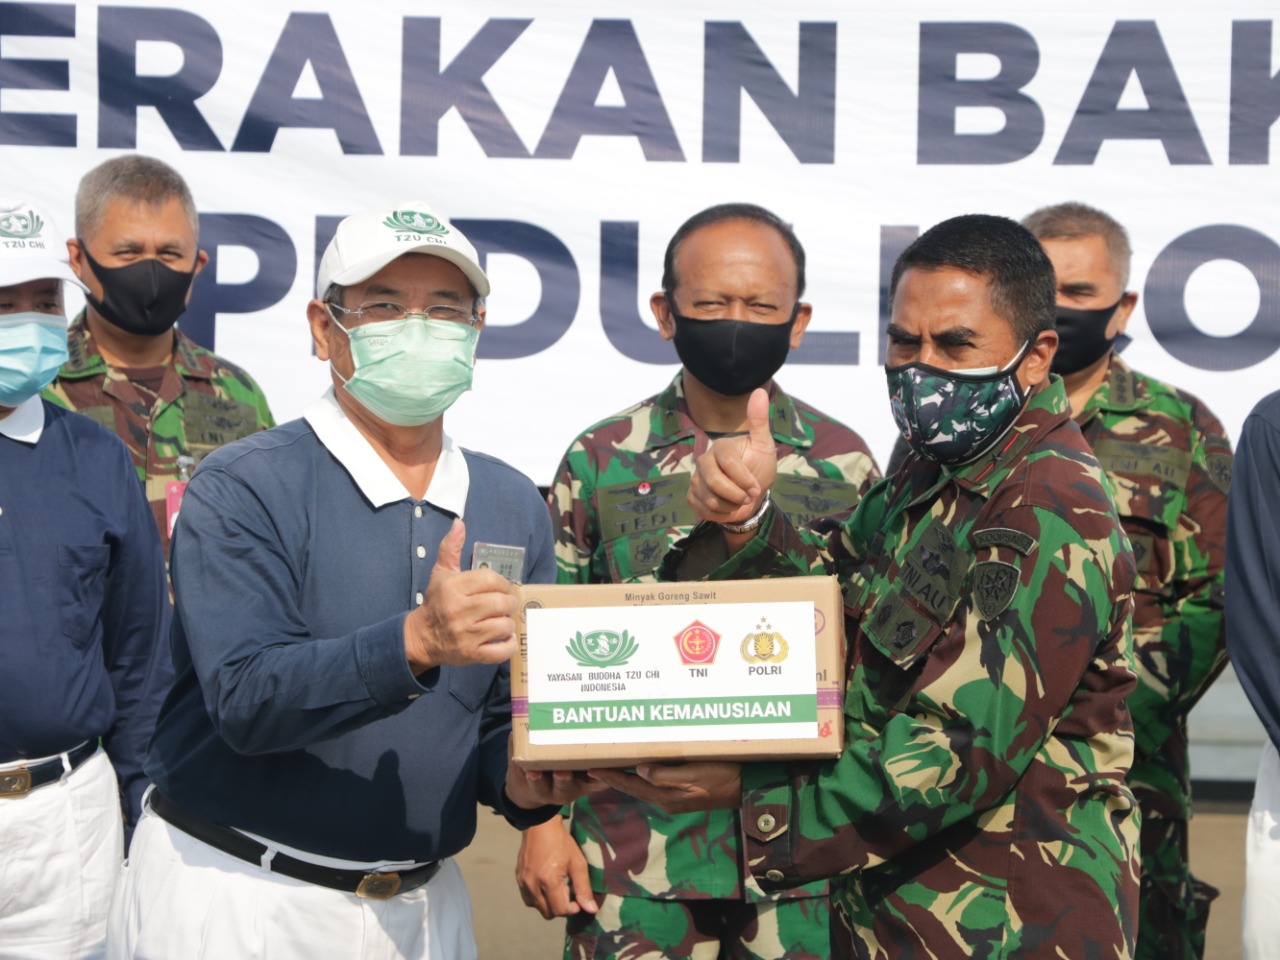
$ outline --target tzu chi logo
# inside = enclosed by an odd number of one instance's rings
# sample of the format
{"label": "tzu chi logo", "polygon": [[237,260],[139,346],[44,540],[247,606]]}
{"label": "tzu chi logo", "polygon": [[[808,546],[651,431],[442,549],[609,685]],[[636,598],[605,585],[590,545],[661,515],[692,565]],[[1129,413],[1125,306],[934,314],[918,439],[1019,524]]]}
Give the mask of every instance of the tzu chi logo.
{"label": "tzu chi logo", "polygon": [[638,649],[638,642],[625,629],[620,633],[609,630],[596,630],[588,633],[584,636],[581,632],[576,633],[565,649],[581,667],[600,668],[626,664]]}
{"label": "tzu chi logo", "polygon": [[432,215],[416,211],[405,210],[395,212],[383,221],[384,225],[400,232],[410,232],[422,235],[444,236],[449,232],[448,228]]}
{"label": "tzu chi logo", "polygon": [[43,224],[42,218],[33,212],[7,212],[0,215],[0,236],[15,239],[33,239],[39,237]]}
{"label": "tzu chi logo", "polygon": [[718,633],[699,621],[695,621],[674,637],[680,657],[685,665],[704,665],[713,663],[715,658],[721,637]]}

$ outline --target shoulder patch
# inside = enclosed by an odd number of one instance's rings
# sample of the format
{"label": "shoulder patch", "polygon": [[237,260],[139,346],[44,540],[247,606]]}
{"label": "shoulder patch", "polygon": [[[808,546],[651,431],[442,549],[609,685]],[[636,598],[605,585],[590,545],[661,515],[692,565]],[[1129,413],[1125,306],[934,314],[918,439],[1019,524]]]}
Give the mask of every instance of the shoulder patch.
{"label": "shoulder patch", "polygon": [[1020,578],[1019,567],[1000,561],[983,561],[974,567],[973,594],[976,608],[982,620],[990,621],[1007,609],[1017,589]]}
{"label": "shoulder patch", "polygon": [[1206,470],[1211,480],[1221,492],[1227,493],[1229,489],[1232,475],[1232,455],[1225,453],[1211,453],[1206,456]]}
{"label": "shoulder patch", "polygon": [[1135,395],[1134,378],[1132,372],[1119,367],[1113,367],[1110,383],[1110,401],[1118,406],[1128,407],[1133,405],[1135,401]]}
{"label": "shoulder patch", "polygon": [[1038,542],[1035,538],[1024,532],[1015,529],[1002,527],[997,527],[974,531],[969,537],[975,548],[1006,546],[1015,550],[1024,556],[1028,555],[1037,546]]}

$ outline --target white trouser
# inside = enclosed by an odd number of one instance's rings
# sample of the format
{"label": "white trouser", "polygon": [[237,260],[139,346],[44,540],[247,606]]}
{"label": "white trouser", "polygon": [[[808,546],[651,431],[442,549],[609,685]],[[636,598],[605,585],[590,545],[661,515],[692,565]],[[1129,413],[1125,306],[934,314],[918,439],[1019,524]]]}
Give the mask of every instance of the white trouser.
{"label": "white trouser", "polygon": [[1258,772],[1254,796],[1248,820],[1246,839],[1246,880],[1243,898],[1243,960],[1277,960],[1280,956],[1280,757],[1269,739],[1264,746]]}
{"label": "white trouser", "polygon": [[117,780],[107,755],[100,749],[74,771],[21,797],[0,797],[0,960],[62,960],[104,957],[108,907],[123,854],[123,831]]}
{"label": "white trouser", "polygon": [[386,900],[372,900],[277,874],[222,852],[179,830],[148,809],[141,816],[111,908],[107,956],[113,960],[224,960],[265,956],[274,960],[392,960],[476,960],[470,901],[458,867],[447,859],[430,883]]}

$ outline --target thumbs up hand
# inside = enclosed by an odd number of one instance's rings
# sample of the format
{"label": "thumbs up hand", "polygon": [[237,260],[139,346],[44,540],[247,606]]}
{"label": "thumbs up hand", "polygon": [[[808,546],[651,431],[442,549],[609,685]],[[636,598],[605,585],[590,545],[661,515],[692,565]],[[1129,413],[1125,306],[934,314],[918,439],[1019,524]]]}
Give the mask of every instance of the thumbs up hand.
{"label": "thumbs up hand", "polygon": [[407,615],[404,627],[406,657],[415,675],[440,665],[492,664],[506,661],[516,652],[515,617],[517,603],[515,589],[504,577],[490,569],[461,571],[461,555],[465,541],[465,527],[461,519],[455,519],[448,533],[441,542],[425,593],[424,602]]}
{"label": "thumbs up hand", "polygon": [[773,484],[777,469],[776,446],[769,427],[769,404],[767,392],[761,387],[753,392],[748,403],[748,433],[743,436],[723,438],[715,442],[707,452],[698,458],[687,497],[688,502],[699,519],[723,523],[741,523],[756,514],[765,493]]}

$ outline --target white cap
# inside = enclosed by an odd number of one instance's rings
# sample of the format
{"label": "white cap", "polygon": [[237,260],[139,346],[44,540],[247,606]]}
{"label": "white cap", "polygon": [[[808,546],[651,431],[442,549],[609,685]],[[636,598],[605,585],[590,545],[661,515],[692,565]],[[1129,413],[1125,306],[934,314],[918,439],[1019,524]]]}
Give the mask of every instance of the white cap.
{"label": "white cap", "polygon": [[0,198],[0,287],[12,286],[34,280],[50,278],[66,281],[86,289],[69,265],[66,243],[50,216],[28,202]]}
{"label": "white cap", "polygon": [[390,207],[382,207],[351,215],[340,223],[321,260],[316,285],[317,297],[323,298],[330,285],[349,286],[366,280],[398,257],[411,253],[422,253],[445,259],[459,268],[483,298],[489,294],[490,287],[473,245],[446,219],[434,213],[429,205],[420,201],[409,200]]}

